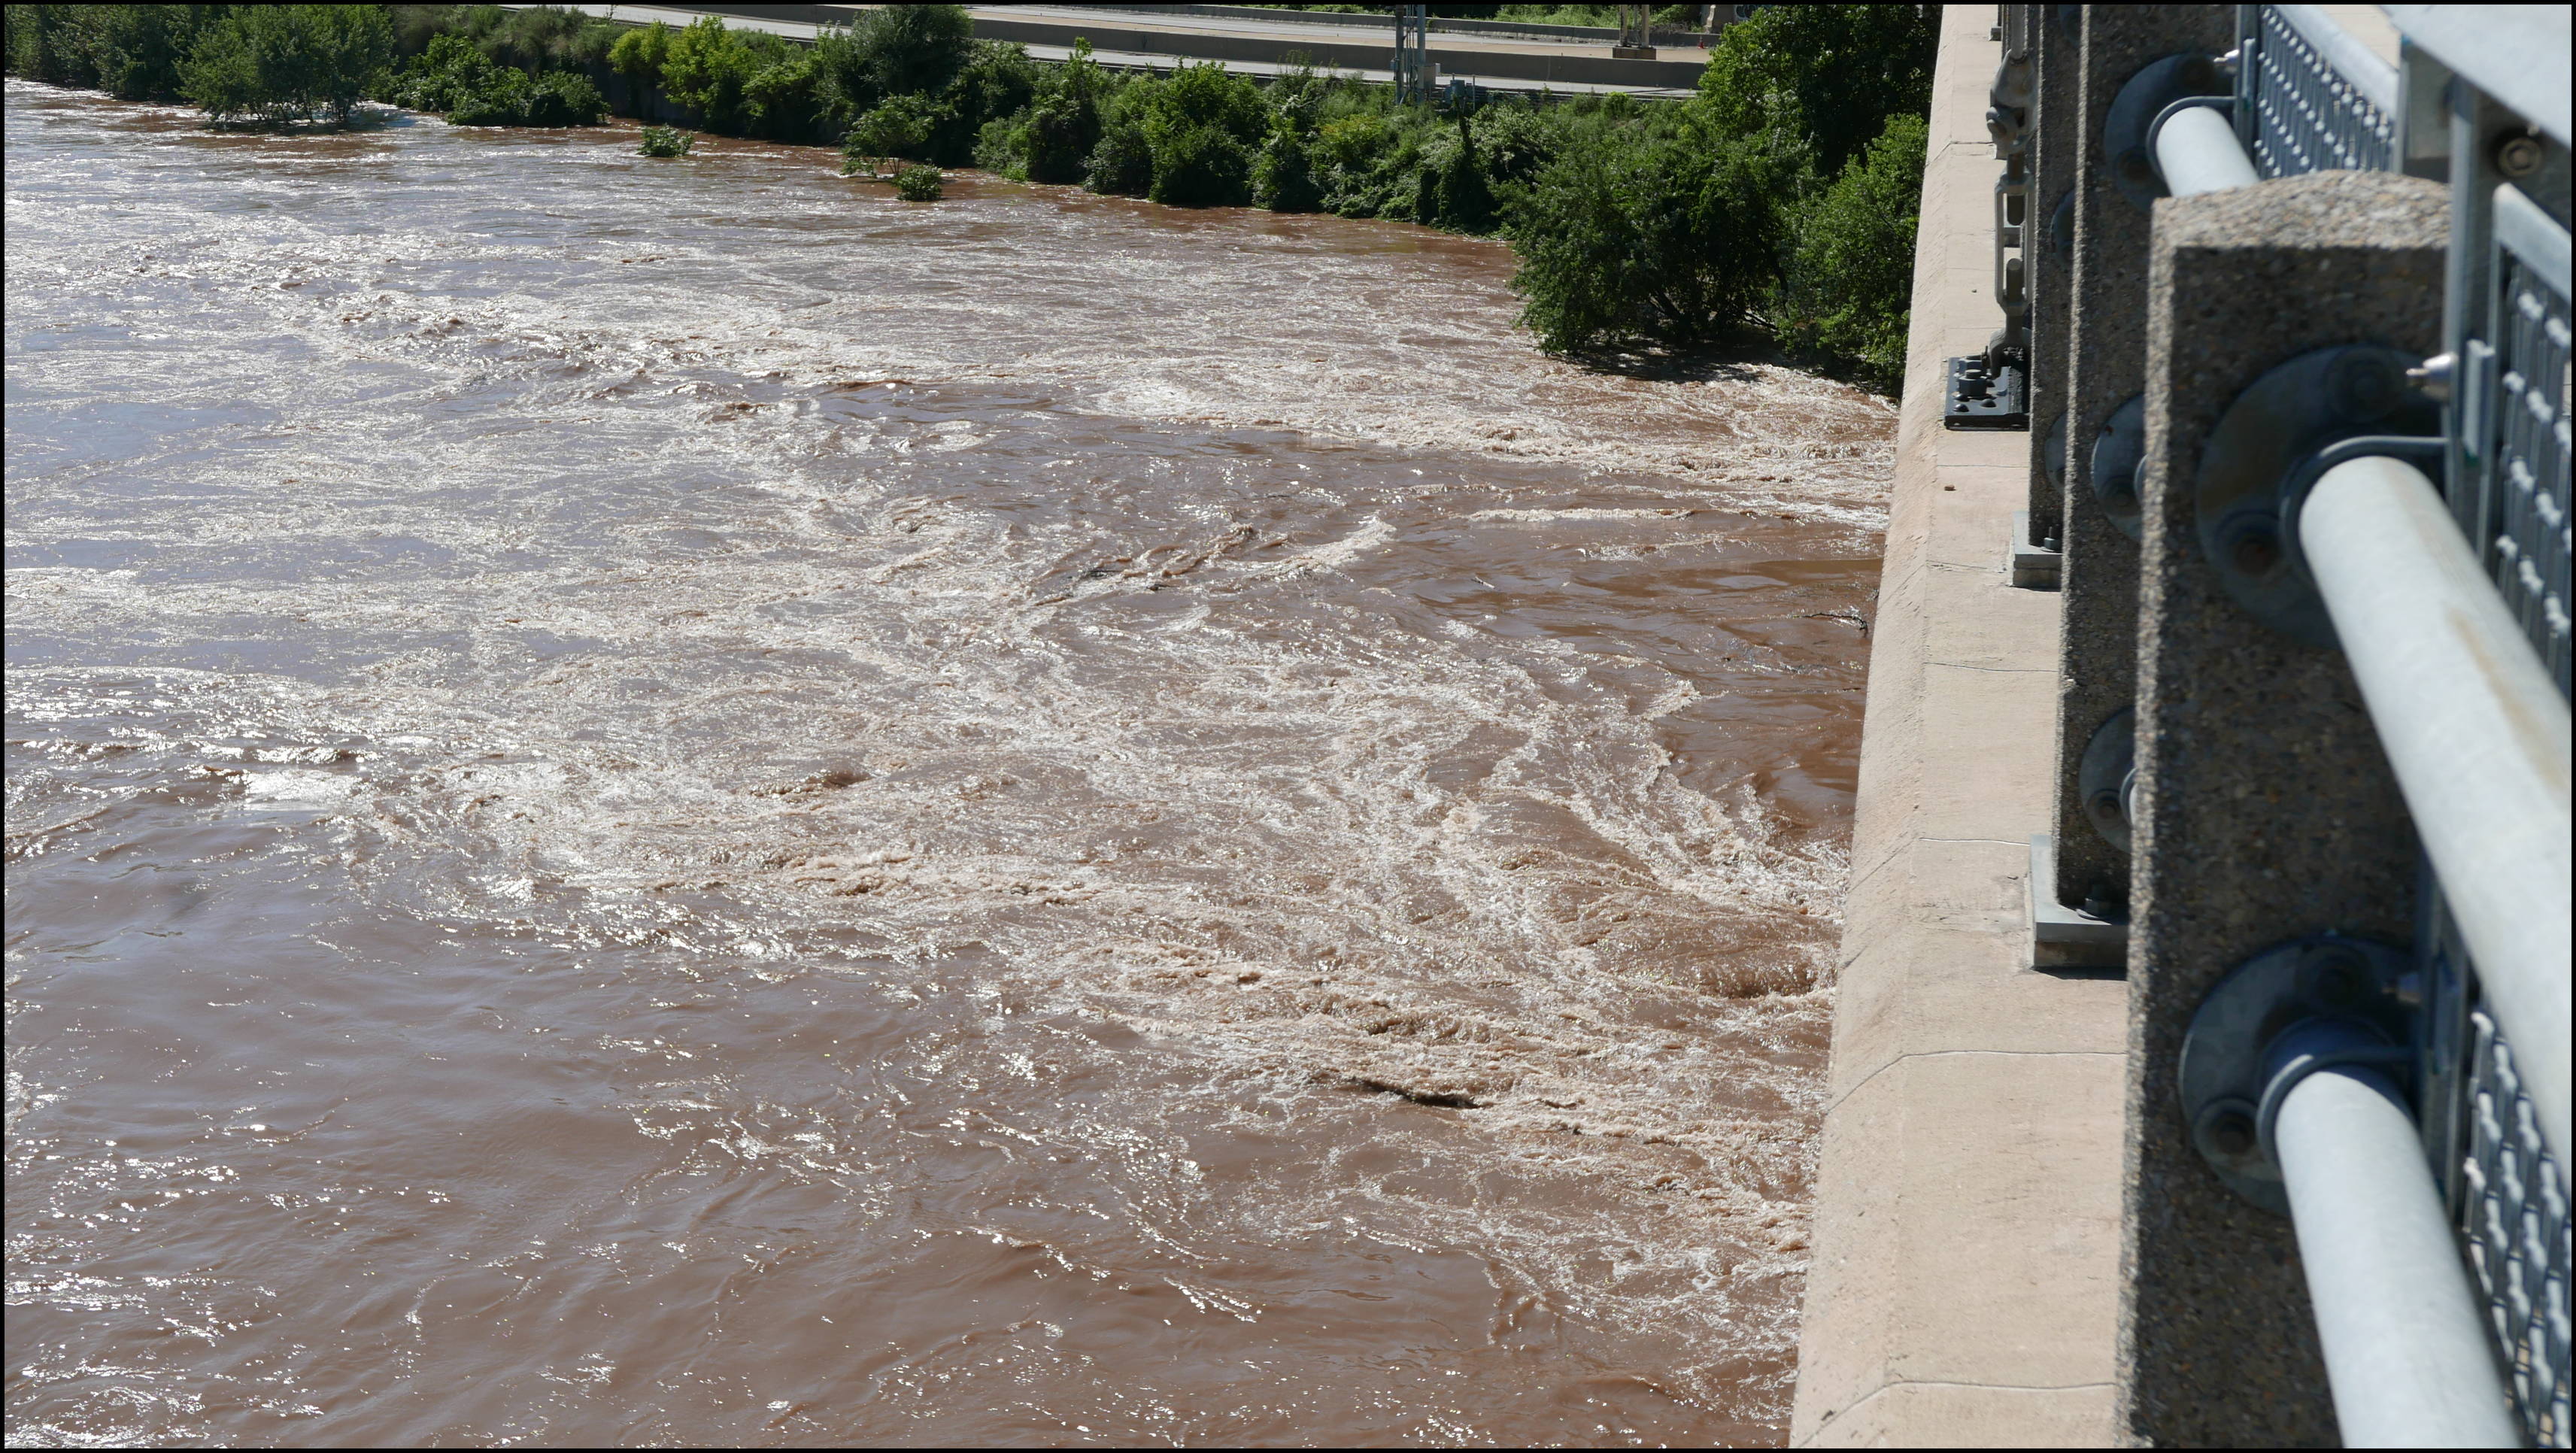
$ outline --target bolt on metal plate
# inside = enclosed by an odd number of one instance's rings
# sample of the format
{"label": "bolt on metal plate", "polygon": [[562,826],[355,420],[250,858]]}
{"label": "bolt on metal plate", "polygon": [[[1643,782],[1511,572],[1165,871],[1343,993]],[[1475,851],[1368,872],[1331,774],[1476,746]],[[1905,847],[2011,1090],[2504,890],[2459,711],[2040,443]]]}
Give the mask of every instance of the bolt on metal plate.
{"label": "bolt on metal plate", "polygon": [[2266,625],[2308,644],[2333,650],[2338,644],[2330,616],[2297,551],[2293,530],[2304,485],[2313,483],[2315,456],[2337,444],[2360,436],[2437,435],[2440,421],[2438,405],[2408,383],[2407,372],[2420,358],[2373,344],[2316,349],[2279,365],[2239,393],[2206,440],[2194,497],[2199,545],[2231,597]]}
{"label": "bolt on metal plate", "polygon": [[2327,1019],[2355,1022],[2375,1031],[2393,1047],[2411,1045],[2414,1018],[2407,1000],[2410,954],[2385,944],[2328,933],[2292,940],[2261,952],[2234,969],[2205,996],[2185,1035],[2178,1074],[2181,1108],[2195,1147],[2221,1180],[2249,1200],[2283,1215],[2289,1208],[2278,1165],[2268,1155],[2258,1121],[2271,1070],[2267,1054],[2281,1034],[2304,1021]]}

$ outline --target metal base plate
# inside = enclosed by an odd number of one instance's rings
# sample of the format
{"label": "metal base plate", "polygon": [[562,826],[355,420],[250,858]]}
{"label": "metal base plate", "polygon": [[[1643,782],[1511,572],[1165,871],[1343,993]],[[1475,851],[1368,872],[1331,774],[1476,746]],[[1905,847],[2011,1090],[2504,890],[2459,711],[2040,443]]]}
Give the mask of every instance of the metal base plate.
{"label": "metal base plate", "polygon": [[2029,512],[2025,510],[2013,513],[2012,539],[2008,551],[2008,569],[2013,586],[2023,588],[2055,590],[2060,584],[2062,552],[2032,541]]}
{"label": "metal base plate", "polygon": [[2029,426],[2025,372],[2018,366],[2006,363],[1990,374],[1982,355],[1947,359],[1947,390],[1943,423],[1949,429],[2027,430]]}
{"label": "metal base plate", "polygon": [[2242,963],[2217,984],[2199,1006],[2186,1033],[2177,1076],[2182,1108],[2196,1147],[2222,1181],[2258,1205],[2286,1215],[2288,1204],[2278,1168],[2263,1153],[2255,1121],[2268,1078],[2267,1049],[2284,1030],[2302,1020],[2331,1015],[2376,1024],[2393,1044],[2408,1041],[2408,1021],[2402,997],[2411,960],[2402,950],[2365,940],[2324,933],[2278,945]]}
{"label": "metal base plate", "polygon": [[2104,972],[2125,972],[2128,925],[2107,920],[2057,902],[2055,879],[2055,848],[2053,835],[2041,834],[2030,839],[2030,869],[2026,881],[2027,903],[2032,930],[2032,965],[2041,972],[2086,971],[2097,976]]}

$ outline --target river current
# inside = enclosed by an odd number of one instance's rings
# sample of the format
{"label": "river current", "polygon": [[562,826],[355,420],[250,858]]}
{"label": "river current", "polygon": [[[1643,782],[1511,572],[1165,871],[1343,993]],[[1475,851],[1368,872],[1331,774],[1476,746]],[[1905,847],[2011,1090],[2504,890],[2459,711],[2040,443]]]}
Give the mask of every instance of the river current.
{"label": "river current", "polygon": [[1870,599],[1894,419],[1885,401],[1763,361],[1622,374],[1546,359],[1515,326],[1507,246],[1385,223],[1164,207],[960,174],[931,206],[837,177],[823,152],[711,140],[683,162],[638,158],[631,129],[510,134],[412,119],[341,137],[214,135],[181,113],[11,82],[7,94],[7,1437],[12,1444],[1761,1443],[1784,1435]]}

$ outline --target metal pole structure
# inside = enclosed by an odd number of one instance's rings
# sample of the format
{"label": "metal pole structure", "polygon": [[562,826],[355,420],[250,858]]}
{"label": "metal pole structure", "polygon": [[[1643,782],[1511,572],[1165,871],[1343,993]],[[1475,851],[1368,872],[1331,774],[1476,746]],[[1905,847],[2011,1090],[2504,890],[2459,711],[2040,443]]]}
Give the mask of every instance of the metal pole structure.
{"label": "metal pole structure", "polygon": [[1398,5],[1396,17],[1396,51],[1393,69],[1397,104],[1422,104],[1431,99],[1426,79],[1428,18],[1426,6],[1421,4]]}
{"label": "metal pole structure", "polygon": [[2470,552],[2442,499],[2422,473],[2397,458],[2361,457],[2328,469],[2297,510],[2297,534],[2417,830],[2472,955],[2486,999],[2513,1046],[2547,1146],[2563,1160],[2570,1154],[2570,708]]}
{"label": "metal pole structure", "polygon": [[2214,107],[2188,105],[2173,111],[2155,127],[2150,149],[2170,196],[2187,197],[2254,184],[2260,179],[2252,162],[2246,155],[2231,122]]}
{"label": "metal pole structure", "polygon": [[2362,1448],[2516,1447],[2521,1439],[2477,1298],[2469,1283],[2441,1198],[2424,1162],[2420,1133],[2393,1085],[2373,1069],[2341,1064],[2317,1069],[2300,1077],[2281,1100],[2273,1132],[2344,1447]]}

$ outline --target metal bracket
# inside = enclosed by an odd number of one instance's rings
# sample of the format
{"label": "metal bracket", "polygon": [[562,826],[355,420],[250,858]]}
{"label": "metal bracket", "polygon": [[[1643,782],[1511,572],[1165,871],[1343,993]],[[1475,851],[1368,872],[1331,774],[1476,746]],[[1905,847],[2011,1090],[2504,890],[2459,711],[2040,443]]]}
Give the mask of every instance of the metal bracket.
{"label": "metal bracket", "polygon": [[2332,649],[2338,645],[2330,617],[2295,545],[2296,514],[2309,486],[2331,465],[2361,455],[2396,453],[2440,469],[2439,410],[2431,398],[2408,384],[2407,371],[2421,360],[2396,350],[2370,344],[2317,349],[2277,366],[2239,394],[2211,432],[2204,450],[2195,501],[2200,545],[2231,597],[2265,624],[2307,644]]}
{"label": "metal bracket", "polygon": [[2151,149],[2153,127],[2176,102],[2199,97],[2222,97],[2230,93],[2217,64],[2210,56],[2184,53],[2152,60],[2135,73],[2114,98],[2105,119],[2103,153],[2113,185],[2140,211],[2150,211],[2153,201],[2167,194],[2154,164]]}
{"label": "metal bracket", "polygon": [[2410,954],[2396,947],[2327,932],[2266,949],[2233,970],[2205,996],[2184,1037],[2177,1080],[2184,1117],[2195,1147],[2223,1182],[2255,1204],[2285,1215],[2289,1206],[2269,1133],[2272,1116],[2298,1079],[2333,1064],[2365,1063],[2388,1069],[2401,1086],[2409,1079],[2416,1012],[2409,995]]}
{"label": "metal bracket", "polygon": [[2132,396],[2112,411],[2096,438],[2088,472],[2089,485],[2106,519],[2132,542],[2142,540],[2142,508],[2139,474],[2145,459],[2144,394]]}
{"label": "metal bracket", "polygon": [[2130,852],[2133,820],[2132,802],[2135,788],[2134,707],[2124,707],[2107,717],[2092,734],[2080,759],[2078,771],[2078,793],[2087,819],[2106,842],[2124,854]]}
{"label": "metal bracket", "polygon": [[2028,426],[2027,393],[2023,369],[2007,363],[1990,371],[1986,357],[1976,355],[1947,359],[1948,390],[1943,419],[1945,429],[2027,430]]}

